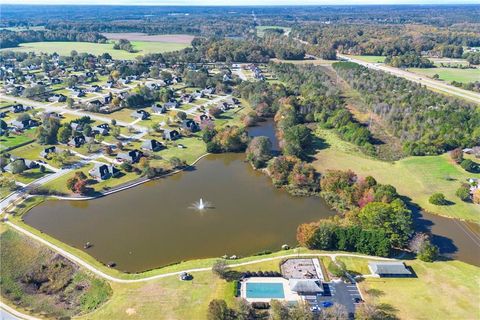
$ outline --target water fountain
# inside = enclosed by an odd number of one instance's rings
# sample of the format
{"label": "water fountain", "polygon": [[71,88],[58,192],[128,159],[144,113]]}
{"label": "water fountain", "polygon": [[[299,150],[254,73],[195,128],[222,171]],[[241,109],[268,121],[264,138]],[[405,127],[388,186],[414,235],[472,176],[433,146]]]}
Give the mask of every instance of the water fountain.
{"label": "water fountain", "polygon": [[209,202],[205,201],[203,201],[203,198],[200,198],[199,201],[194,202],[191,208],[195,209],[199,211],[202,211],[206,209],[211,208],[211,204]]}

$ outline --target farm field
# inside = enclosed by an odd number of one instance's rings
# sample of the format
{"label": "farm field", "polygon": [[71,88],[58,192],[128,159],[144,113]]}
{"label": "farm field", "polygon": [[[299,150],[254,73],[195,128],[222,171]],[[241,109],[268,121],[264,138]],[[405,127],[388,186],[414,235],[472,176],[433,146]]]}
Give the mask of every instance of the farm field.
{"label": "farm field", "polygon": [[463,83],[467,83],[471,82],[480,81],[480,68],[472,69],[466,69],[446,68],[438,67],[436,68],[409,68],[408,71],[427,76],[432,78],[435,74],[439,74],[439,79],[449,82],[455,81]]}
{"label": "farm field", "polygon": [[[448,155],[416,157],[410,157],[394,162],[386,162],[367,157],[360,153],[355,146],[341,140],[329,130],[318,130],[317,135],[322,138],[329,147],[320,151],[315,155],[316,159],[313,164],[320,172],[331,169],[351,170],[362,176],[372,175],[379,182],[394,185],[400,194],[407,196],[414,202],[429,212],[449,217],[468,220],[480,223],[480,206],[461,201],[455,194],[460,184],[470,177],[480,178],[480,174],[468,173],[459,166],[452,163]],[[428,198],[435,192],[444,193],[445,197],[455,203],[447,206],[436,206],[428,202]]]}
{"label": "farm field", "polygon": [[113,50],[113,43],[108,43],[104,44],[84,42],[34,42],[21,44],[20,47],[12,48],[6,48],[1,50],[7,50],[25,52],[33,51],[37,53],[43,52],[51,54],[55,52],[61,55],[70,55],[71,51],[75,50],[80,53],[85,52],[96,55],[100,55],[107,52],[115,59],[133,59],[138,56],[150,53],[159,53],[180,50],[187,47],[188,44],[183,43],[140,41],[132,41],[135,50],[139,51],[132,53],[122,50]]}

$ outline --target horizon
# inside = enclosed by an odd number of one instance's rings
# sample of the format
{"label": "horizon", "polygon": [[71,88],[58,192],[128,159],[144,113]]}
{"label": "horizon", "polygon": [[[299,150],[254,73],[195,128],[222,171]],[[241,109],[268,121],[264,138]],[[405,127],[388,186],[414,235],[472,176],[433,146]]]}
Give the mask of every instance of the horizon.
{"label": "horizon", "polygon": [[304,0],[297,4],[292,0],[281,0],[277,1],[269,0],[263,0],[259,1],[251,0],[244,1],[240,0],[232,0],[227,3],[211,0],[195,0],[191,1],[185,0],[164,0],[160,1],[154,0],[143,0],[137,3],[132,3],[127,0],[117,0],[113,1],[97,0],[82,0],[78,1],[66,0],[53,0],[49,1],[43,0],[25,0],[18,4],[18,0],[0,0],[0,5],[34,6],[117,6],[140,6],[165,7],[169,6],[194,7],[275,7],[290,6],[294,7],[309,6],[428,6],[463,5],[480,5],[480,2],[476,0],[414,0],[361,0],[357,1],[347,0],[332,1]]}

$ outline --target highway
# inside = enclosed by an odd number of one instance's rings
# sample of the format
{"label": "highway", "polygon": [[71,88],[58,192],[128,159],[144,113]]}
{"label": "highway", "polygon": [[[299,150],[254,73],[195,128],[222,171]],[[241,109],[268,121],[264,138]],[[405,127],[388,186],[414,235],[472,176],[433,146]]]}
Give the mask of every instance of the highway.
{"label": "highway", "polygon": [[349,56],[341,54],[337,54],[337,57],[344,60],[354,62],[371,69],[378,70],[400,77],[404,78],[413,82],[419,83],[431,89],[473,102],[480,105],[480,93],[461,89],[444,82],[431,79],[425,76],[420,75],[401,69],[388,66],[378,63],[372,63],[353,58]]}

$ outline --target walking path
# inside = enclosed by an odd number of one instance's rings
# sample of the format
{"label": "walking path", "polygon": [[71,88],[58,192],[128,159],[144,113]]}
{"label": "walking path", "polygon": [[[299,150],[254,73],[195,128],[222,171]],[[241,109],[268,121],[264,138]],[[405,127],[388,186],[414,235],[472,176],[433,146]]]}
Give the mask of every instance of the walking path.
{"label": "walking path", "polygon": [[[208,271],[212,269],[212,267],[195,268],[183,270],[137,279],[122,279],[109,275],[98,269],[82,259],[74,255],[25,229],[7,220],[6,224],[14,229],[35,240],[45,245],[64,256],[66,258],[85,268],[103,279],[118,283],[134,283],[143,282],[178,275],[184,272],[190,273],[197,272]],[[264,262],[287,258],[291,258],[299,256],[306,257],[304,256],[315,257],[323,256],[330,257],[333,261],[338,257],[354,257],[381,260],[387,260],[392,261],[396,259],[392,259],[358,254],[338,253],[321,253],[317,254],[308,253],[291,254],[266,258],[235,264],[228,265],[233,268],[248,265]]]}

